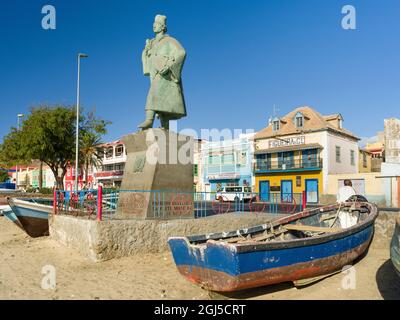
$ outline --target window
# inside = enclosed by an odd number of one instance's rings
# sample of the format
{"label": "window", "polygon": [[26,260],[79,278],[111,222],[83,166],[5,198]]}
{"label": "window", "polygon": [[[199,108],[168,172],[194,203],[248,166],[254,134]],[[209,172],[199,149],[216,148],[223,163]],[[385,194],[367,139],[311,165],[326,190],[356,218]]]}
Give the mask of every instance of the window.
{"label": "window", "polygon": [[296,127],[298,128],[302,128],[304,123],[304,119],[302,115],[300,114],[298,115],[297,115],[295,119],[296,123]]}
{"label": "window", "polygon": [[279,122],[280,121],[276,120],[274,121],[273,122],[273,131],[278,131],[279,129]]}
{"label": "window", "polygon": [[198,165],[196,164],[194,164],[194,176],[198,176]]}
{"label": "window", "polygon": [[212,155],[210,156],[209,157],[209,162],[207,162],[211,165],[219,165],[221,160],[221,156],[217,155]]}
{"label": "window", "polygon": [[103,167],[103,171],[113,171],[114,167],[113,169],[113,165],[104,165]]}
{"label": "window", "polygon": [[112,158],[113,156],[113,147],[108,147],[105,152],[106,154],[106,158]]}
{"label": "window", "polygon": [[354,150],[350,150],[350,154],[351,158],[350,161],[351,159],[351,165],[353,165],[354,167],[355,163],[355,154]]}
{"label": "window", "polygon": [[296,187],[301,187],[301,176],[296,176]]}
{"label": "window", "polygon": [[124,169],[125,164],[123,163],[118,163],[120,164],[115,164],[115,170],[118,171],[123,171]]}
{"label": "window", "polygon": [[363,154],[363,167],[366,168],[367,168],[367,156],[364,152]]}
{"label": "window", "polygon": [[115,152],[116,157],[122,156],[123,154],[123,145],[118,145],[117,147],[116,145]]}
{"label": "window", "polygon": [[234,162],[234,155],[232,154],[226,154],[222,156],[222,164],[233,164]]}
{"label": "window", "polygon": [[336,162],[339,163],[341,162],[341,150],[340,146],[336,146]]}

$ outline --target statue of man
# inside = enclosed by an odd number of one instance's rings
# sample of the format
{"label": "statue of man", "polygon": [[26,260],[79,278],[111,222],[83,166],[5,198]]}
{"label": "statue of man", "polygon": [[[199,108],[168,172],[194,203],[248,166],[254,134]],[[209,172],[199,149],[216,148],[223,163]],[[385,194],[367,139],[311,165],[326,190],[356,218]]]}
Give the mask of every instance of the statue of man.
{"label": "statue of man", "polygon": [[160,119],[162,128],[169,129],[169,120],[179,119],[186,116],[186,108],[183,93],[181,77],[181,73],[185,59],[186,53],[184,49],[176,39],[167,35],[166,16],[156,15],[153,26],[153,30],[156,35],[155,38],[146,40],[146,45],[142,54],[143,72],[145,76],[149,76],[151,83],[146,102],[146,120],[138,126],[143,130],[153,127],[155,115],[157,114]]}

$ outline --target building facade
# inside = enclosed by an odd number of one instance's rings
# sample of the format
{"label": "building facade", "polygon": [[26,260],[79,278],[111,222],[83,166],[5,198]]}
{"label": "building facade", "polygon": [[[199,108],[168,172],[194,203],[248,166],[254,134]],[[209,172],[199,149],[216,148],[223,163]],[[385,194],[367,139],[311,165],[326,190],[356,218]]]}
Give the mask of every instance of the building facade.
{"label": "building facade", "polygon": [[193,168],[194,184],[193,188],[195,192],[202,192],[204,189],[203,168],[203,166],[202,153],[203,147],[206,142],[205,140],[197,139],[194,142],[193,164]]}
{"label": "building facade", "polygon": [[103,156],[101,160],[101,165],[97,167],[93,167],[94,185],[102,184],[105,187],[120,187],[121,185],[124,170],[127,157],[126,149],[124,145],[121,141],[117,140],[112,142],[106,143],[98,146],[103,149]]}
{"label": "building facade", "polygon": [[382,164],[381,169],[382,167],[381,174],[383,180],[384,178],[385,189],[385,193],[388,195],[387,200],[387,205],[393,207],[400,207],[400,120],[394,118],[384,119],[384,136],[385,154],[384,158],[385,160]]}
{"label": "building facade", "polygon": [[280,193],[282,199],[292,199],[292,194],[306,191],[307,203],[318,203],[321,195],[328,191],[328,183],[327,178],[328,174],[357,173],[359,160],[358,143],[360,139],[347,130],[343,128],[343,117],[339,114],[324,116],[309,107],[299,107],[283,117],[276,117],[270,120],[269,125],[255,135],[255,165],[254,169],[255,177],[255,188],[262,200],[268,201],[271,192]]}
{"label": "building facade", "polygon": [[363,173],[374,172],[372,171],[377,169],[372,167],[372,162],[373,158],[372,157],[372,153],[364,149],[359,148],[359,161],[358,165],[359,169],[358,168],[359,173]]}
{"label": "building facade", "polygon": [[254,183],[253,178],[252,165],[254,149],[253,144],[253,138],[254,134],[242,134],[237,139],[214,142],[205,142],[202,147],[201,157],[202,161],[203,191],[212,193],[225,186],[248,186],[252,187]]}
{"label": "building facade", "polygon": [[[38,188],[39,186],[39,171],[40,173],[39,165],[33,161],[32,165],[28,165],[18,166],[18,184],[16,187],[21,189]],[[56,185],[56,181],[53,173],[47,165],[42,165],[42,188],[52,188]],[[12,172],[11,176],[11,180],[14,184],[17,180],[16,171],[16,165],[10,169]]]}

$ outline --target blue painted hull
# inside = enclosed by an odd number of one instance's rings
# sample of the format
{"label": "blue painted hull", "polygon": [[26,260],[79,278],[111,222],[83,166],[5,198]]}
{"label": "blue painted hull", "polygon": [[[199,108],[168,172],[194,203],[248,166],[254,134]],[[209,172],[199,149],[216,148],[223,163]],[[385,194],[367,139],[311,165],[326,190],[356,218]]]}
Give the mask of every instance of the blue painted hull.
{"label": "blue painted hull", "polygon": [[[371,242],[374,231],[374,223],[378,210],[363,223],[334,234],[322,235],[306,239],[298,239],[287,241],[235,243],[230,243],[212,236],[206,241],[199,236],[186,238],[182,237],[169,238],[169,243],[176,265],[181,274],[194,283],[200,284],[203,288],[214,291],[233,291],[283,282],[300,280],[323,276],[340,270],[351,263],[365,252]],[[293,216],[293,222],[311,215],[311,213],[301,213]],[[290,217],[280,223],[286,224],[291,222]],[[259,232],[263,227],[253,227]],[[237,231],[232,234],[244,234]],[[314,214],[318,215],[318,208]]]}
{"label": "blue painted hull", "polygon": [[14,212],[10,209],[8,210],[4,210],[3,213],[4,217],[5,217],[10,221],[15,224],[20,228],[23,229],[23,228]]}
{"label": "blue painted hull", "polygon": [[9,204],[14,214],[9,216],[8,218],[25,231],[29,236],[34,237],[47,236],[49,228],[48,225],[48,216],[53,210],[52,206],[34,202],[30,199],[10,199]]}
{"label": "blue painted hull", "polygon": [[391,243],[391,260],[396,271],[400,278],[400,217],[397,221],[393,237]]}

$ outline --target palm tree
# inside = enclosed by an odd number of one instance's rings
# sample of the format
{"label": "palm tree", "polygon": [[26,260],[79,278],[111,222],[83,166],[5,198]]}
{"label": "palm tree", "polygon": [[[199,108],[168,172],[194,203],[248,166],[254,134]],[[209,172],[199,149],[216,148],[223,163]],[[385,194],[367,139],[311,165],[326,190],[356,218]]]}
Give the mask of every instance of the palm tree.
{"label": "palm tree", "polygon": [[88,176],[89,166],[96,168],[101,165],[102,161],[103,153],[102,155],[102,150],[99,146],[101,143],[101,139],[100,135],[92,132],[86,132],[82,135],[81,139],[80,154],[81,152],[80,161],[80,165],[84,167],[84,183],[87,184],[88,182]]}

